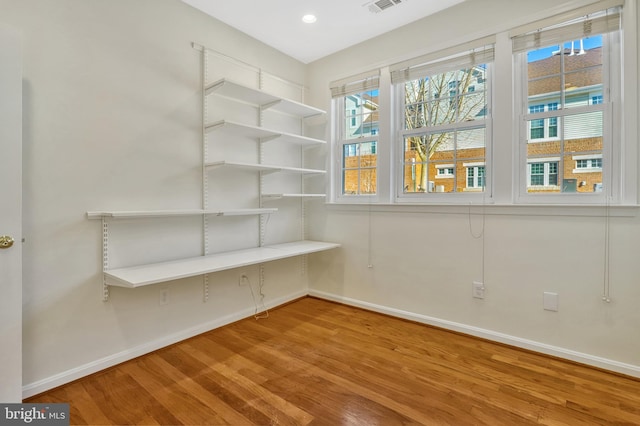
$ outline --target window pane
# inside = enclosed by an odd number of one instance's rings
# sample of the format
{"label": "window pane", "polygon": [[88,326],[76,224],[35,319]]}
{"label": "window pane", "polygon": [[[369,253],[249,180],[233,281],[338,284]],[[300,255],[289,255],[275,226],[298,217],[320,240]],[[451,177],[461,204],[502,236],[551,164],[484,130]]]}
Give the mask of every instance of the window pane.
{"label": "window pane", "polygon": [[548,169],[548,184],[549,186],[553,186],[558,184],[558,164],[557,162],[553,162],[551,163],[547,163]]}
{"label": "window pane", "polygon": [[343,168],[359,168],[359,144],[345,144],[343,147]]}
{"label": "window pane", "polygon": [[376,193],[376,168],[371,168],[369,169],[365,169],[361,170],[360,177],[360,183],[359,194],[371,195]]}
{"label": "window pane", "polygon": [[458,121],[471,121],[485,118],[487,107],[485,93],[472,92],[467,94],[460,96],[458,106]]}
{"label": "window pane", "polygon": [[357,143],[347,144],[343,145],[343,153],[342,162],[343,168],[342,191],[343,195],[352,195],[375,194],[377,185],[376,183],[377,173],[376,169],[377,163],[377,141]]}
{"label": "window pane", "polygon": [[433,188],[428,192],[429,188],[425,188],[421,182],[429,182],[429,179],[422,176],[427,173],[426,164],[418,161],[414,158],[408,158],[411,154],[410,152],[406,152],[403,181],[403,193],[432,192]]}
{"label": "window pane", "polygon": [[362,143],[360,146],[360,167],[375,167],[377,164],[377,157],[376,152],[377,146],[377,142],[372,142]]}
{"label": "window pane", "polygon": [[556,117],[552,117],[546,120],[548,120],[548,137],[550,138],[554,138],[558,136],[558,118]]}
{"label": "window pane", "polygon": [[[470,188],[482,190],[485,186],[484,171],[484,164],[486,152],[485,127],[473,129],[405,137],[404,171],[403,192],[462,192]],[[467,182],[466,168],[475,167],[473,171],[474,175],[472,181]]]}
{"label": "window pane", "polygon": [[359,182],[358,170],[343,170],[343,194],[356,195],[358,194],[358,180]]}
{"label": "window pane", "polygon": [[535,120],[531,120],[529,125],[530,129],[530,139],[540,139],[544,138],[544,121],[546,121],[542,119],[539,119]]}
{"label": "window pane", "polygon": [[486,98],[486,65],[479,65],[469,69],[456,70],[411,81],[404,84],[405,98],[405,129],[413,129],[459,122],[484,119],[487,111]]}
{"label": "window pane", "polygon": [[[531,102],[532,101],[543,96],[545,97],[552,97],[556,99],[560,98],[562,80],[560,75],[553,76],[537,79],[529,81],[528,93]],[[529,64],[534,66],[539,64]]]}
{"label": "window pane", "polygon": [[378,90],[349,95],[344,97],[344,135],[345,139],[351,139],[370,136],[378,133],[378,123],[379,119],[378,114]]}
{"label": "window pane", "polygon": [[476,173],[477,169],[472,167],[468,168],[467,169],[467,187],[475,187],[474,182],[476,175]]}
{"label": "window pane", "polygon": [[595,111],[586,113],[572,115],[564,117],[564,138],[567,142],[567,151],[572,152],[592,152],[596,151],[601,153],[602,149],[602,141],[604,121],[604,115],[603,111]]}
{"label": "window pane", "polygon": [[[598,35],[565,43],[565,52],[569,53],[564,55],[565,63],[565,70],[568,72],[602,65],[602,53],[603,39],[602,35]],[[573,49],[573,55],[570,53]],[[589,55],[585,54],[589,51]]]}

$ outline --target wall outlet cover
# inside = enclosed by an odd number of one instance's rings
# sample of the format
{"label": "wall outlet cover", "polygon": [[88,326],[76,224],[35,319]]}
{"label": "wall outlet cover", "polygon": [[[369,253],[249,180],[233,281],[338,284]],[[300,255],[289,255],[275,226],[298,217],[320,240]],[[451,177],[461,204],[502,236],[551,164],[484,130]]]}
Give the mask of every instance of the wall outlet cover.
{"label": "wall outlet cover", "polygon": [[557,293],[549,292],[544,292],[543,295],[543,307],[545,310],[554,311],[558,311],[558,295]]}

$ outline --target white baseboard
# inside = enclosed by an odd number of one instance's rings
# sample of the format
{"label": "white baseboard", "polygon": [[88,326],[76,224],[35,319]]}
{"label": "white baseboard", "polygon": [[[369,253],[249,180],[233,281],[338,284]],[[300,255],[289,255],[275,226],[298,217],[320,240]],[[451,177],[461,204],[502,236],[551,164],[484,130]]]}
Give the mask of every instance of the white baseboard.
{"label": "white baseboard", "polygon": [[308,294],[311,296],[352,306],[400,318],[474,336],[556,357],[630,376],[640,378],[640,366],[633,365],[620,362],[538,342],[509,335],[468,325],[440,319],[410,312],[345,297],[311,289]]}
{"label": "white baseboard", "polygon": [[[268,302],[264,307],[271,309],[307,295],[356,307],[445,329],[450,330],[565,359],[634,377],[640,378],[640,366],[623,363],[546,344],[464,324],[449,321],[401,310],[315,290],[303,290]],[[132,348],[91,362],[41,380],[22,386],[22,399],[30,397],[140,356],[245,318],[250,317],[254,314],[254,308],[248,308],[238,312]]]}
{"label": "white baseboard", "polygon": [[[252,307],[217,319],[164,337],[91,362],[38,381],[24,385],[22,389],[22,395],[23,399],[30,397],[105,369],[184,340],[254,315],[255,308]],[[271,309],[308,295],[306,289],[265,303],[265,309]]]}

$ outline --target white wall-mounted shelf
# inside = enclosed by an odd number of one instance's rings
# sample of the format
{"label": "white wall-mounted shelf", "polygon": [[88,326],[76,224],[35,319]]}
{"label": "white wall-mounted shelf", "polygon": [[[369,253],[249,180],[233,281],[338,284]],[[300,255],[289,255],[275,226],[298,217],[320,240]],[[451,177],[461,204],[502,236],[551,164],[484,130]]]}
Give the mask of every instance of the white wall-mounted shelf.
{"label": "white wall-mounted shelf", "polygon": [[267,142],[275,140],[294,144],[305,145],[326,144],[326,141],[291,133],[277,131],[257,126],[250,125],[227,120],[221,120],[205,126],[205,131],[208,133],[221,129],[229,129],[240,135],[261,140],[263,142]]}
{"label": "white wall-mounted shelf", "polygon": [[[325,170],[305,168],[305,151],[308,146],[322,146],[327,141],[304,136],[305,124],[304,119],[325,114],[323,110],[223,78],[203,86],[202,147],[202,209],[107,211],[88,211],[87,218],[102,220],[102,269],[103,301],[109,300],[109,286],[132,288],[191,277],[203,276],[203,301],[209,300],[209,273],[259,264],[259,287],[265,284],[264,264],[271,261],[337,248],[340,244],[305,240],[304,228],[304,200],[310,198],[323,198],[326,194],[304,194],[306,176],[327,174]],[[183,259],[125,267],[112,268],[109,264],[109,235],[111,226],[127,226],[113,223],[117,220],[152,218],[191,217],[202,217],[202,245],[201,256]],[[288,228],[300,226],[299,241],[271,244],[265,242],[265,228],[269,221],[264,215],[275,213],[280,209],[263,207],[263,201],[281,198],[296,198],[301,200],[301,215],[291,222],[291,215],[283,214],[284,219],[278,225]],[[249,221],[240,220],[227,222],[208,220],[208,216],[259,216],[255,233],[258,238],[257,247],[211,254],[208,242],[214,228],[221,238],[234,238],[238,230],[244,232]],[[256,173],[255,190],[238,194],[242,206],[252,205],[257,208],[219,209],[210,207],[210,199],[230,202],[227,191],[233,191],[235,181],[224,175],[208,176],[207,171],[220,168],[245,169]],[[288,176],[268,182],[292,188],[299,186],[301,194],[264,194],[264,175],[277,172],[300,175]],[[210,161],[209,151],[214,152],[224,159],[230,151],[236,154],[241,161]],[[304,88],[299,84],[276,78],[277,83],[289,85],[290,89],[299,90],[303,99]],[[203,49],[203,81],[207,81],[209,50]],[[286,166],[264,164],[265,150],[276,163],[291,164]],[[255,68],[262,88],[264,83],[265,72]],[[281,206],[285,213],[297,212],[292,205]],[[268,121],[282,130],[273,130],[262,126]],[[238,184],[253,184],[244,176],[238,179]],[[257,119],[258,125],[243,124]],[[303,259],[301,268],[306,268],[306,260]],[[159,227],[167,222],[157,221]],[[228,99],[236,103],[230,106]],[[295,192],[299,189],[282,190]],[[239,62],[240,68],[247,65]],[[233,117],[236,121],[225,120]]]}
{"label": "white wall-mounted shelf", "polygon": [[225,79],[220,79],[210,84],[205,87],[205,95],[216,94],[234,99],[258,106],[263,109],[270,109],[305,118],[325,114],[325,111],[299,102],[273,95],[262,90],[253,88]]}
{"label": "white wall-mounted shelf", "polygon": [[109,270],[104,271],[108,285],[133,288],[185,278],[272,261],[337,248],[341,244],[305,240],[300,241],[221,253],[178,260]]}
{"label": "white wall-mounted shelf", "polygon": [[252,215],[269,214],[277,212],[277,208],[257,208],[253,209],[206,210],[199,209],[183,210],[158,210],[136,211],[93,211],[87,212],[88,219],[100,219],[104,218],[119,219],[149,218],[160,217],[193,216],[211,215],[218,216],[235,216]]}
{"label": "white wall-mounted shelf", "polygon": [[322,194],[300,193],[282,193],[280,194],[262,194],[262,198],[266,201],[286,198],[309,199],[314,199],[325,198],[327,194]]}
{"label": "white wall-mounted shelf", "polygon": [[235,168],[266,172],[268,173],[281,172],[285,172],[305,174],[326,174],[325,170],[288,167],[249,163],[224,161],[217,161],[204,164],[208,168],[231,167]]}
{"label": "white wall-mounted shelf", "polygon": [[277,131],[266,129],[262,127],[245,124],[227,120],[221,120],[205,125],[205,132],[208,133],[222,129],[228,129],[246,136],[258,139],[265,139],[274,138],[280,135],[282,133]]}

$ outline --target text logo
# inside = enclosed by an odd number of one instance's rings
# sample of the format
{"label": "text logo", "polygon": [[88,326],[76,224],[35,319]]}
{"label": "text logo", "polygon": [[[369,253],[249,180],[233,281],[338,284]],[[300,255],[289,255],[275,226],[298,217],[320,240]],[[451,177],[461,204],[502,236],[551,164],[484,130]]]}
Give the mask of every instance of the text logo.
{"label": "text logo", "polygon": [[25,425],[50,426],[67,426],[70,424],[69,413],[69,404],[0,404],[0,426]]}

